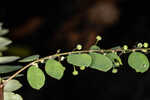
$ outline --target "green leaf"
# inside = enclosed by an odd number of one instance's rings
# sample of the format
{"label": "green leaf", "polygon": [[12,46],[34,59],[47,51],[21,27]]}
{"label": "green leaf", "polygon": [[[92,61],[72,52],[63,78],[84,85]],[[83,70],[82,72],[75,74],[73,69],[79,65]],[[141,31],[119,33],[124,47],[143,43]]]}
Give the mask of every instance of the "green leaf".
{"label": "green leaf", "polygon": [[5,92],[12,92],[21,88],[22,86],[22,84],[17,80],[12,79],[14,80],[9,80],[5,86],[4,89]]}
{"label": "green leaf", "polygon": [[8,29],[1,29],[0,32],[0,36],[7,34],[9,31]]}
{"label": "green leaf", "polygon": [[45,76],[42,70],[36,66],[32,66],[28,69],[27,74],[27,78],[28,82],[32,88],[37,89],[38,90],[44,86],[45,82]]}
{"label": "green leaf", "polygon": [[4,47],[12,43],[12,41],[6,38],[2,37],[0,37],[0,48]]}
{"label": "green leaf", "polygon": [[23,98],[18,94],[16,94],[12,92],[4,92],[4,100],[23,100]]}
{"label": "green leaf", "polygon": [[92,60],[91,56],[87,54],[71,54],[67,56],[67,62],[76,66],[86,66],[87,67],[91,64]]}
{"label": "green leaf", "polygon": [[46,73],[50,76],[56,79],[60,80],[63,76],[65,70],[65,66],[64,68],[61,63],[55,60],[51,59],[50,59],[46,62],[45,69]]}
{"label": "green leaf", "polygon": [[118,63],[119,62],[120,65],[122,65],[122,63],[121,59],[117,54],[113,53],[108,53],[106,56],[110,59],[111,59],[112,62],[115,62],[116,59]]}
{"label": "green leaf", "polygon": [[107,57],[104,55],[96,53],[92,53],[90,54],[92,58],[92,62],[90,66],[90,68],[96,69],[97,70],[106,72],[111,69],[113,65],[111,60]]}
{"label": "green leaf", "polygon": [[2,84],[2,78],[0,76],[0,84]]}
{"label": "green leaf", "polygon": [[9,65],[0,65],[0,74],[12,72],[17,70],[23,67],[21,66]]}
{"label": "green leaf", "polygon": [[39,58],[39,55],[33,55],[28,57],[27,57],[21,60],[18,61],[20,62],[30,62],[35,60]]}
{"label": "green leaf", "polygon": [[0,57],[3,56],[2,52],[0,52]]}
{"label": "green leaf", "polygon": [[96,45],[92,45],[90,48],[90,50],[101,50],[99,49],[101,48]]}
{"label": "green leaf", "polygon": [[140,72],[143,73],[148,70],[149,66],[149,61],[147,57],[143,54],[139,52],[134,52],[130,54],[128,59],[128,63],[132,68],[136,70],[136,72]]}
{"label": "green leaf", "polygon": [[0,51],[2,52],[7,50],[9,48],[5,46],[4,47],[0,47]]}
{"label": "green leaf", "polygon": [[0,64],[9,63],[17,60],[21,57],[15,56],[3,56],[5,57],[0,57]]}

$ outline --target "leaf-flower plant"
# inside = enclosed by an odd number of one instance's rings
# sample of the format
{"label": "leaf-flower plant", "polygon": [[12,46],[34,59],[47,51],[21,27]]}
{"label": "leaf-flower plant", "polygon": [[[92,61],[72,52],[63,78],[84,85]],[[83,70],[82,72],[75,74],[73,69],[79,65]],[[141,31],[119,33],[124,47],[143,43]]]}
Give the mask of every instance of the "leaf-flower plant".
{"label": "leaf-flower plant", "polygon": [[[118,72],[118,68],[123,65],[121,58],[122,54],[129,54],[128,61],[129,66],[135,70],[137,72],[143,73],[147,71],[149,68],[149,61],[146,55],[147,54],[149,53],[150,48],[148,48],[149,44],[147,42],[143,43],[138,43],[136,47],[129,49],[127,45],[114,47],[109,49],[103,49],[101,48],[97,45],[100,40],[102,40],[102,37],[98,35],[96,38],[96,42],[87,50],[82,50],[83,45],[79,44],[78,44],[74,50],[73,48],[73,51],[61,53],[58,49],[57,53],[52,55],[41,58],[40,57],[39,55],[34,55],[21,59],[20,57],[12,56],[4,56],[2,55],[2,51],[6,50],[8,45],[12,42],[12,41],[2,36],[9,32],[5,29],[2,29],[2,24],[0,24],[0,75],[2,75],[7,73],[14,72],[14,74],[10,76],[0,77],[0,100],[23,100],[23,99],[19,94],[15,94],[14,92],[22,87],[22,84],[17,80],[14,78],[22,76],[21,72],[22,72],[27,69],[27,80],[30,86],[34,89],[39,90],[44,86],[45,82],[45,75],[44,71],[39,67],[43,67],[39,65],[41,62],[45,70],[46,74],[55,79],[60,80],[63,76],[66,69],[61,62],[65,61],[72,65],[73,69],[73,70],[72,74],[76,76],[77,75],[79,74],[77,69],[84,70],[88,68],[104,72],[112,71],[112,73],[116,73]],[[25,66],[15,65],[8,65],[6,64],[12,62],[15,61],[26,64]]]}

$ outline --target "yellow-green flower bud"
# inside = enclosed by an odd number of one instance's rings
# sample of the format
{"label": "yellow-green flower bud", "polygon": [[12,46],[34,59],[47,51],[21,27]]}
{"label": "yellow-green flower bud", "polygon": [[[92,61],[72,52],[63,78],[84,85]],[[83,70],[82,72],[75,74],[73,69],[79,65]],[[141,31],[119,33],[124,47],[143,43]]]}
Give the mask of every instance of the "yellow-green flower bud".
{"label": "yellow-green flower bud", "polygon": [[142,43],[138,43],[137,46],[138,48],[142,48],[143,46],[143,44]]}
{"label": "yellow-green flower bud", "polygon": [[72,74],[75,76],[78,75],[78,71],[76,70],[74,70]]}
{"label": "yellow-green flower bud", "polygon": [[149,45],[146,41],[143,45],[146,49]]}
{"label": "yellow-green flower bud", "polygon": [[97,42],[98,41],[102,40],[102,38],[99,34],[96,38]]}
{"label": "yellow-green flower bud", "polygon": [[128,50],[128,46],[126,45],[124,45],[123,48],[124,50]]}
{"label": "yellow-green flower bud", "polygon": [[85,70],[85,66],[81,66],[80,69],[81,70]]}
{"label": "yellow-green flower bud", "polygon": [[118,72],[118,69],[112,69],[112,73],[114,73],[114,74]]}
{"label": "yellow-green flower bud", "polygon": [[82,49],[82,45],[78,44],[76,47],[77,50],[81,50]]}

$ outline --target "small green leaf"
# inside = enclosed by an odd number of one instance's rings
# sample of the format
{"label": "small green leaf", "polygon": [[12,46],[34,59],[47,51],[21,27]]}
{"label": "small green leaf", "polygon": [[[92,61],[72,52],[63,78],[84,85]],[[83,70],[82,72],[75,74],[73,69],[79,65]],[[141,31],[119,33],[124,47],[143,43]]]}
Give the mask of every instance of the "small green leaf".
{"label": "small green leaf", "polygon": [[50,59],[46,62],[45,69],[46,73],[50,76],[56,79],[60,80],[63,76],[65,70],[65,66],[64,68],[61,63],[55,60],[51,59]]}
{"label": "small green leaf", "polygon": [[4,47],[12,43],[12,41],[6,38],[2,37],[0,37],[0,48]]}
{"label": "small green leaf", "polygon": [[96,69],[102,71],[106,72],[111,69],[113,65],[111,60],[107,57],[104,55],[96,53],[92,53],[90,54],[92,58],[92,62],[90,66],[90,68]]}
{"label": "small green leaf", "polygon": [[99,49],[101,48],[96,45],[92,45],[90,48],[90,50],[101,50]]}
{"label": "small green leaf", "polygon": [[3,82],[3,80],[1,76],[0,77],[0,84],[4,83]]}
{"label": "small green leaf", "polygon": [[12,92],[4,92],[4,100],[23,100],[23,98],[18,94],[16,94]]}
{"label": "small green leaf", "polygon": [[106,56],[112,60],[113,63],[114,61],[114,64],[116,59],[117,61],[117,63],[118,61],[121,66],[122,64],[121,58],[116,54],[114,53],[108,53]]}
{"label": "small green leaf", "polygon": [[45,76],[42,70],[36,66],[32,66],[28,69],[27,74],[27,78],[28,82],[32,88],[37,89],[38,90],[44,86],[45,82]]}
{"label": "small green leaf", "polygon": [[9,48],[5,46],[4,47],[0,47],[0,51],[2,52],[7,50]]}
{"label": "small green leaf", "polygon": [[0,57],[3,55],[1,51],[0,53]]}
{"label": "small green leaf", "polygon": [[0,57],[0,64],[9,63],[17,60],[21,57],[15,56],[3,56],[5,57]]}
{"label": "small green leaf", "polygon": [[134,52],[130,54],[128,59],[128,63],[132,68],[136,70],[136,72],[140,72],[143,73],[148,70],[149,66],[149,61],[147,57],[143,54],[139,52]]}
{"label": "small green leaf", "polygon": [[87,67],[91,64],[92,60],[90,55],[86,54],[71,54],[67,56],[67,62],[76,66],[86,66]]}
{"label": "small green leaf", "polygon": [[33,55],[28,57],[27,57],[21,60],[18,61],[20,62],[30,62],[35,60],[39,58],[39,55]]}
{"label": "small green leaf", "polygon": [[12,72],[17,70],[23,67],[21,66],[9,65],[0,65],[0,74]]}
{"label": "small green leaf", "polygon": [[0,36],[7,34],[9,31],[8,29],[0,29]]}
{"label": "small green leaf", "polygon": [[14,80],[9,80],[5,86],[4,89],[5,92],[12,92],[21,88],[22,86],[22,84],[17,80],[12,79]]}

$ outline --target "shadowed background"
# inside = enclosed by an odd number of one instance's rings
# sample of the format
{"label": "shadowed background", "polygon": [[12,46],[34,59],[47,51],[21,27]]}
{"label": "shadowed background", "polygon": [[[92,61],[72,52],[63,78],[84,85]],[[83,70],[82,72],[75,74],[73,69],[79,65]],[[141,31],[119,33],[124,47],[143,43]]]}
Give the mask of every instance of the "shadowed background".
{"label": "shadowed background", "polygon": [[[99,44],[101,48],[105,48],[105,49],[120,45],[121,46],[125,44],[129,45],[129,47],[133,47],[138,42],[149,42],[149,34],[150,30],[149,23],[150,25],[149,7],[147,1],[123,0],[74,0],[60,0],[62,1],[56,0],[44,7],[38,6],[26,7],[22,5],[18,5],[16,8],[7,6],[0,8],[0,21],[4,23],[4,27],[10,30],[8,36],[12,41],[13,39],[13,43],[5,54],[10,55],[18,55],[23,57],[28,56],[34,54],[40,54],[42,57],[47,55],[54,54],[59,48],[63,52],[69,51],[75,48],[76,44],[80,44],[84,45],[84,49],[89,48],[93,43],[94,45],[96,35],[101,35],[103,38]],[[64,64],[67,68],[64,76],[62,80],[58,81],[47,76],[45,87],[38,91],[31,89],[29,85],[26,80],[26,77],[20,78],[20,80],[25,86],[17,92],[21,94],[24,98],[24,100],[44,100],[47,98],[50,100],[82,99],[103,100],[122,100],[126,99],[133,100],[150,100],[149,91],[149,82],[150,84],[149,76],[150,78],[149,71],[143,74],[136,73],[126,64],[128,55],[122,57],[124,65],[122,66],[117,74],[112,74],[111,72],[105,73],[90,69],[86,69],[85,71],[81,71],[78,76],[73,76],[72,73],[73,69],[72,66],[65,63]]]}

